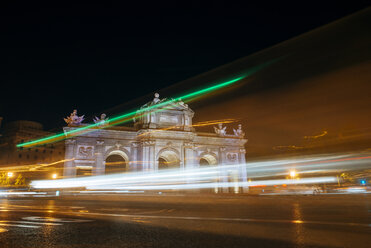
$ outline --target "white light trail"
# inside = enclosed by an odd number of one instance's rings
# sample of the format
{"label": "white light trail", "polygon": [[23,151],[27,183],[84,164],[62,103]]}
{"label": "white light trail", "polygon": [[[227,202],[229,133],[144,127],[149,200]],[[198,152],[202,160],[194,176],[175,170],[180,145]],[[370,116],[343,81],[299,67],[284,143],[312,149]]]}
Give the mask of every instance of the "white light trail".
{"label": "white light trail", "polygon": [[[371,160],[371,156],[355,157],[355,155],[337,155],[335,156],[328,156],[296,159],[294,160],[283,160],[256,162],[244,164],[225,165],[202,167],[196,167],[199,165],[193,165],[192,168],[185,168],[146,172],[137,172],[85,177],[71,178],[55,180],[50,180],[34,181],[30,183],[32,187],[38,189],[43,189],[50,188],[54,189],[65,188],[84,188],[92,190],[96,189],[129,190],[185,189],[204,188],[221,188],[228,187],[232,188],[256,186],[256,185],[305,184],[310,184],[326,182],[337,182],[336,177],[312,177],[315,174],[333,173],[340,170],[367,168]],[[288,177],[291,170],[295,170],[297,179],[288,180],[271,178],[282,176]],[[311,173],[312,178],[303,178],[302,175]],[[263,180],[257,181],[256,178],[268,178],[273,180]],[[255,180],[252,182],[247,182],[247,178]]]}

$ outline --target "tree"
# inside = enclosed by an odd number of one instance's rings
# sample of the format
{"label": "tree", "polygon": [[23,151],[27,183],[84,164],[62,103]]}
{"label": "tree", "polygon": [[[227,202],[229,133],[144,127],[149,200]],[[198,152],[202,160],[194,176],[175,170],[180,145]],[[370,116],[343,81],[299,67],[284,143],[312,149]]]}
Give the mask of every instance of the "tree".
{"label": "tree", "polygon": [[15,181],[15,185],[20,186],[21,185],[25,185],[25,179],[20,173]]}

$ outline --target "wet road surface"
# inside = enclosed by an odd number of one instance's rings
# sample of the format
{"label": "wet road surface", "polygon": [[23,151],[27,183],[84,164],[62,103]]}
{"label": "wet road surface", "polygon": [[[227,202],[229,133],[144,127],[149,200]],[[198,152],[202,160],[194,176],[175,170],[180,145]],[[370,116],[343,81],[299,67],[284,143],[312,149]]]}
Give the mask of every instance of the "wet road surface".
{"label": "wet road surface", "polygon": [[50,198],[18,198],[0,199],[0,247],[153,247],[323,247],[371,247],[371,195],[305,196],[246,196],[242,197],[226,196],[212,196],[202,195],[198,196],[168,195],[150,196],[138,195],[116,196],[86,196],[82,195]]}

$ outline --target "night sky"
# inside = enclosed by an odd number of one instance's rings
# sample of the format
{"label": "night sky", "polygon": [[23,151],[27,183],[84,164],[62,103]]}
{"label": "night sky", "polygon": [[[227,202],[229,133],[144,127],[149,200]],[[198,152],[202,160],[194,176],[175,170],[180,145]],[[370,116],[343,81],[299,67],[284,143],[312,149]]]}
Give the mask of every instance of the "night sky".
{"label": "night sky", "polygon": [[264,3],[259,5],[255,3],[233,4],[226,1],[203,4],[198,1],[175,1],[170,4],[164,4],[139,2],[136,6],[105,1],[98,4],[78,4],[67,6],[47,5],[37,6],[33,3],[12,2],[1,7],[1,61],[0,116],[4,116],[4,122],[23,119],[42,122],[47,129],[59,128],[64,125],[62,118],[67,116],[76,107],[81,115],[91,116],[129,101],[155,92],[163,88],[294,37],[367,7],[366,1],[352,1],[343,5],[334,0],[332,4],[304,4],[298,0],[298,4],[290,5]]}

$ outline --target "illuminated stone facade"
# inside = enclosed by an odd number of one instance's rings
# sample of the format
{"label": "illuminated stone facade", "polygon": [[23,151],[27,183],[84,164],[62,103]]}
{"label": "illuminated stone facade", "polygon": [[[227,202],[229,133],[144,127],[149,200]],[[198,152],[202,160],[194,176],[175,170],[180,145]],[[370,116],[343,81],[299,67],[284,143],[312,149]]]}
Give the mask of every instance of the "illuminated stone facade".
{"label": "illuminated stone facade", "polygon": [[[65,159],[70,161],[65,162],[64,176],[73,177],[77,175],[98,175],[110,173],[107,169],[108,162],[112,156],[120,157],[123,162],[122,171],[143,171],[154,172],[166,168],[196,168],[200,166],[221,166],[229,164],[236,164],[245,163],[245,150],[244,146],[247,141],[241,132],[229,135],[224,132],[219,132],[217,127],[214,133],[208,133],[196,132],[191,124],[194,113],[183,101],[173,101],[165,105],[159,103],[165,102],[156,94],[152,101],[142,106],[140,113],[134,118],[134,128],[122,127],[110,127],[93,130],[65,140]],[[241,180],[246,181],[246,173],[242,171],[239,176]],[[64,127],[65,132],[73,131],[77,127]]]}

